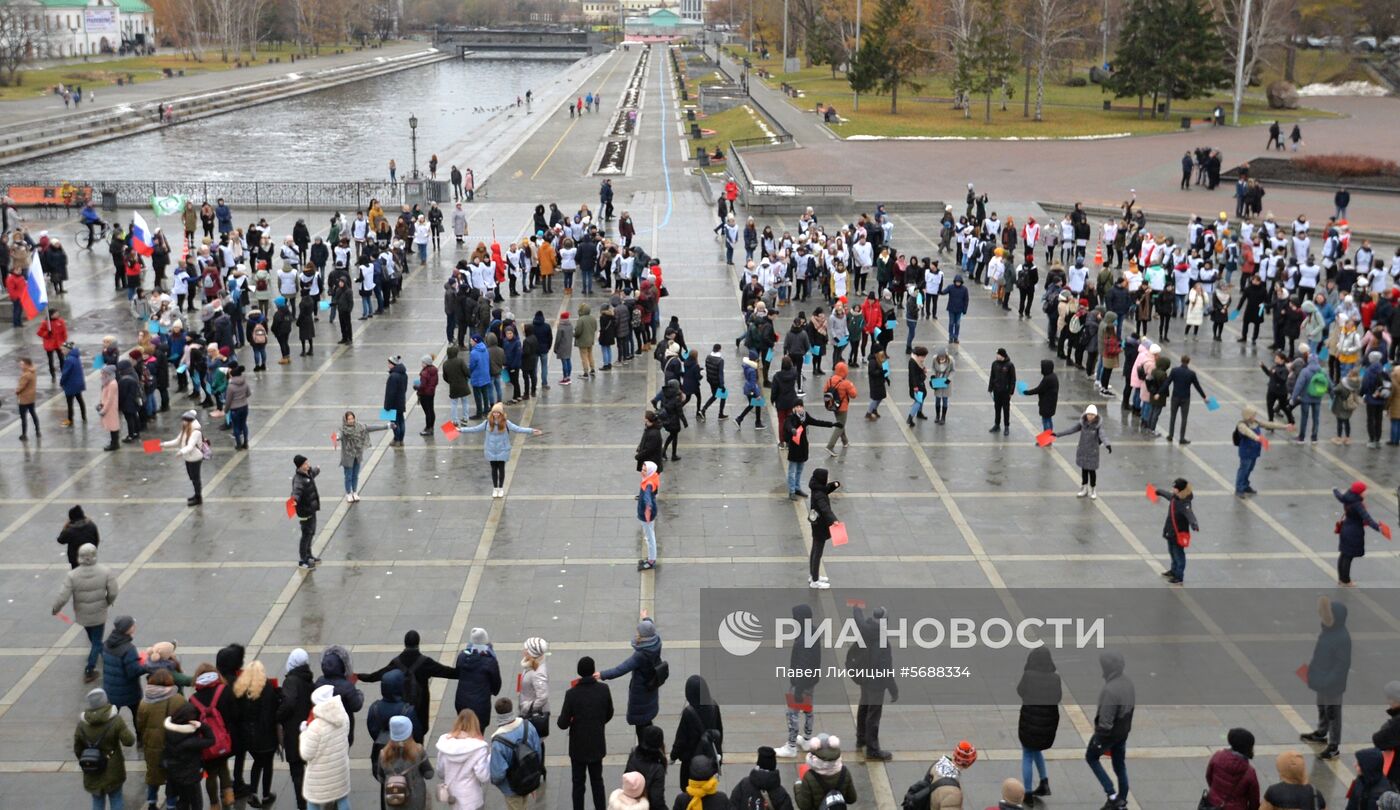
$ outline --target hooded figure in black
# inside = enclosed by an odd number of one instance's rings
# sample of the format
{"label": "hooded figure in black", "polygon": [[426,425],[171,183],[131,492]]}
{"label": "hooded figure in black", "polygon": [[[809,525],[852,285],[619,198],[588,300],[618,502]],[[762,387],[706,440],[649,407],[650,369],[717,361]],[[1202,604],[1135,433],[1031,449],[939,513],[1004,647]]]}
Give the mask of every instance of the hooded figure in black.
{"label": "hooded figure in black", "polygon": [[809,504],[808,517],[811,529],[812,543],[809,555],[809,587],[816,589],[829,589],[828,579],[820,575],[821,560],[826,544],[831,535],[831,525],[838,522],[830,504],[830,495],[842,486],[839,481],[828,482],[828,470],[824,468],[816,468],[809,479]]}
{"label": "hooded figure in black", "polygon": [[794,806],[792,799],[782,784],[782,779],[777,769],[776,752],[772,747],[762,746],[757,749],[756,765],[745,778],[740,781],[730,793],[730,805],[733,810],[793,810]]}
{"label": "hooded figure in black", "polygon": [[988,431],[992,434],[1002,430],[1003,435],[1009,435],[1010,417],[1010,400],[1016,386],[1016,372],[1014,364],[1010,361],[1008,352],[1003,348],[997,348],[996,359],[992,364],[989,371],[988,392],[992,394],[994,407],[994,426]]}
{"label": "hooded figure in black", "polygon": [[[1026,805],[1034,804],[1034,797],[1051,795],[1043,752],[1053,747],[1060,719],[1059,705],[1063,694],[1061,679],[1057,672],[1049,649],[1043,646],[1030,650],[1017,691],[1022,701],[1018,723],[1018,738],[1022,748],[1022,782],[1027,788]],[[1031,792],[1032,765],[1040,776],[1039,785]]]}
{"label": "hooded figure in black", "polygon": [[720,709],[711,696],[707,682],[698,674],[689,676],[684,687],[686,701],[672,743],[670,754],[671,761],[678,761],[680,770],[679,783],[685,785],[690,777],[690,768],[693,757],[703,756],[718,761],[722,752],[723,726]]}
{"label": "hooded figure in black", "polygon": [[431,678],[457,679],[457,671],[420,652],[420,637],[417,630],[408,630],[404,637],[404,650],[382,667],[372,672],[355,675],[359,681],[370,683],[379,682],[392,672],[400,672],[405,676],[400,688],[404,700],[415,709],[414,740],[421,743],[425,735],[429,713],[429,682]]}
{"label": "hooded figure in black", "polygon": [[820,670],[822,659],[822,647],[805,633],[814,615],[810,605],[804,603],[793,607],[792,616],[803,633],[793,642],[790,654],[790,668],[803,675],[795,675],[790,679],[791,691],[787,701],[787,721],[788,735],[786,748],[796,756],[799,715],[803,720],[802,737],[809,740],[814,734],[813,694],[820,679]]}
{"label": "hooded figure in black", "polygon": [[668,762],[664,744],[664,733],[660,727],[655,725],[646,725],[641,728],[640,741],[629,754],[624,771],[642,773],[646,787],[646,797],[651,807],[663,808],[667,807],[665,785]]}
{"label": "hooded figure in black", "polygon": [[[852,679],[860,688],[860,703],[857,714],[856,749],[865,748],[866,759],[889,761],[893,755],[879,747],[879,729],[883,711],[885,692],[889,691],[891,702],[898,702],[898,684],[892,675],[860,674]],[[848,669],[864,670],[871,673],[892,671],[892,652],[884,636],[887,613],[885,607],[877,607],[867,619],[861,607],[853,607],[853,617],[859,629],[863,645],[854,645],[848,648],[846,663]]]}
{"label": "hooded figure in black", "polygon": [[1377,810],[1380,797],[1392,788],[1383,772],[1384,752],[1375,748],[1364,748],[1355,753],[1358,775],[1347,791],[1348,802],[1345,810]]}
{"label": "hooded figure in black", "polygon": [[[1129,789],[1126,761],[1126,742],[1131,731],[1136,702],[1134,682],[1125,674],[1125,659],[1121,653],[1107,649],[1099,657],[1104,683],[1100,690],[1094,722],[1094,730],[1086,751],[1086,760],[1114,808],[1126,808]],[[1101,759],[1107,752],[1110,756],[1117,783],[1117,791],[1101,764]]]}
{"label": "hooded figure in black", "polygon": [[1319,601],[1321,628],[1306,674],[1307,687],[1316,693],[1319,720],[1316,731],[1300,736],[1305,742],[1326,743],[1326,747],[1318,756],[1323,760],[1337,757],[1342,730],[1342,704],[1352,657],[1352,640],[1346,624],[1348,609],[1345,604],[1322,596]]}
{"label": "hooded figure in black", "polygon": [[1025,395],[1038,397],[1038,414],[1042,417],[1042,430],[1054,430],[1052,421],[1057,411],[1059,388],[1059,381],[1054,369],[1054,360],[1044,359],[1041,363],[1042,380],[1033,388],[1026,390]]}
{"label": "hooded figure in black", "polygon": [[330,645],[323,651],[320,663],[322,675],[315,683],[313,689],[328,684],[333,686],[335,694],[340,697],[345,710],[350,717],[349,744],[354,745],[354,714],[364,706],[364,694],[348,679],[351,672],[351,659],[348,650],[338,645]]}

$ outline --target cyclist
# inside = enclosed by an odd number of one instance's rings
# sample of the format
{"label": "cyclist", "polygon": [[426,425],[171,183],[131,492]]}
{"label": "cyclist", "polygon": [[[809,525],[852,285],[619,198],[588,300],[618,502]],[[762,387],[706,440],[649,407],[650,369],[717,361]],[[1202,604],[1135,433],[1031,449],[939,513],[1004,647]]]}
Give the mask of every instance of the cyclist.
{"label": "cyclist", "polygon": [[80,214],[81,223],[87,228],[88,237],[86,242],[89,248],[95,239],[94,234],[94,229],[99,226],[105,229],[107,224],[100,216],[90,200],[85,202]]}

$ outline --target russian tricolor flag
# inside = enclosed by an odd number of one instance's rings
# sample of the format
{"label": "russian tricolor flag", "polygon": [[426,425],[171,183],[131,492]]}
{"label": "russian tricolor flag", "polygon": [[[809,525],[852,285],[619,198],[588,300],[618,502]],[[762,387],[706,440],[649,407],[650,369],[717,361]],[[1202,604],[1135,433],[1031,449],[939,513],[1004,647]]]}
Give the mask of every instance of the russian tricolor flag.
{"label": "russian tricolor flag", "polygon": [[33,319],[47,307],[48,301],[46,286],[38,250],[35,248],[26,276],[26,287],[20,302],[26,318]]}
{"label": "russian tricolor flag", "polygon": [[130,237],[133,251],[142,256],[151,256],[153,252],[153,232],[139,213],[134,211]]}

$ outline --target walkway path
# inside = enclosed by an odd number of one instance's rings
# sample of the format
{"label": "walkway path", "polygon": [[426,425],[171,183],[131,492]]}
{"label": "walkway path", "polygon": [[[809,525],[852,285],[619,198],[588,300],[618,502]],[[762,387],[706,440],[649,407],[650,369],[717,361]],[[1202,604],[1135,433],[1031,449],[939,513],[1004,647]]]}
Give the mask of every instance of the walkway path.
{"label": "walkway path", "polygon": [[[509,414],[547,433],[517,441],[508,470],[507,499],[491,500],[476,438],[417,438],[424,417],[414,405],[406,447],[390,449],[379,433],[362,476],[363,502],[345,505],[328,436],[347,407],[372,420],[382,401],[386,355],[402,354],[411,370],[420,355],[444,351],[440,285],[450,265],[467,254],[448,242],[424,269],[415,268],[392,315],[356,322],[354,346],[336,347],[323,327],[316,354],[253,376],[252,449],[238,454],[214,425],[215,456],[205,467],[206,504],[189,510],[183,467],[169,457],[99,450],[105,437],[94,423],[61,429],[62,400],[41,371],[42,442],[18,443],[13,420],[0,431],[0,763],[6,807],[76,806],[83,800],[70,732],[84,693],[80,632],[49,616],[48,605],[67,567],[53,539],[71,504],[81,502],[103,530],[102,559],[118,571],[124,588],[114,611],[136,616],[138,646],[175,638],[187,671],[230,641],[244,643],[278,675],[291,648],[344,644],[361,672],[386,663],[409,628],[421,632],[424,651],[450,663],[475,625],[491,631],[510,685],[524,637],[546,637],[555,712],[583,653],[608,666],[623,660],[641,608],[657,617],[675,675],[663,691],[658,722],[671,739],[682,709],[682,682],[699,662],[698,596],[706,587],[803,588],[808,537],[804,503],[787,500],[773,432],[716,420],[692,424],[663,480],[660,569],[639,575],[633,452],[643,407],[659,385],[655,364],[643,359],[563,388],[552,360],[549,390]],[[841,590],[819,604],[829,613],[876,587],[1020,589],[1073,582],[1162,593],[1161,508],[1143,500],[1143,482],[1190,478],[1203,528],[1193,543],[1187,600],[1200,589],[1251,584],[1332,593],[1333,487],[1360,478],[1371,483],[1376,517],[1396,522],[1386,491],[1395,484],[1393,450],[1276,444],[1254,475],[1262,496],[1244,503],[1231,496],[1231,423],[1244,403],[1262,405],[1261,350],[1231,342],[1173,342],[1167,350],[1189,349],[1221,411],[1193,413],[1190,448],[1153,441],[1067,369],[1061,372],[1060,426],[1091,401],[1103,408],[1112,446],[1098,500],[1077,499],[1072,443],[1035,448],[1039,422],[1033,398],[1016,398],[1011,438],[989,437],[985,374],[995,347],[1008,347],[1025,380],[1047,354],[1040,325],[994,311],[976,289],[957,354],[960,370],[948,425],[906,429],[901,323],[891,359],[894,382],[880,422],[850,421],[851,446],[832,458],[812,453],[846,485],[835,503],[854,540],[827,553],[826,572]],[[692,352],[722,345],[731,389],[738,390],[736,283],[710,231],[712,211],[684,174],[665,52],[656,50],[647,76],[639,148],[630,173],[616,179],[619,209],[630,208],[649,251],[663,261],[669,291],[661,312],[680,317]],[[982,751],[979,764],[964,776],[969,806],[994,805],[1000,780],[1017,772],[1016,706],[937,706],[906,699],[886,714],[883,741],[897,753],[894,763],[867,763],[853,752],[853,714],[847,705],[819,705],[818,728],[844,737],[862,807],[889,809],[932,760],[966,737]],[[1130,754],[1135,808],[1174,810],[1195,804],[1207,759],[1233,724],[1255,731],[1261,782],[1274,782],[1273,754],[1292,747],[1312,709],[1302,701],[1277,707],[1139,707]],[[597,204],[591,168],[609,107],[573,123],[557,111],[497,176],[489,200],[470,208],[474,243],[494,220],[503,243],[524,228],[535,201]],[[81,254],[63,306],[80,313],[73,336],[86,350],[105,333],[132,335],[105,256]],[[1103,801],[1082,760],[1094,694],[1073,694],[1051,755],[1052,807],[1088,808]],[[292,569],[296,531],[283,512],[295,452],[323,466],[319,570],[305,575]],[[725,705],[725,788],[746,772],[756,746],[782,742],[781,685],[763,706]],[[1371,615],[1400,570],[1393,548],[1374,548],[1358,565],[1352,620],[1377,633],[1394,627]],[[1383,718],[1379,695],[1357,695],[1348,707],[1344,752],[1360,747]],[[531,293],[504,304],[521,319],[603,303],[576,290],[572,298]],[[539,807],[569,808],[563,732],[549,738],[550,780]],[[895,243],[912,254],[930,252],[935,216],[895,216]],[[352,754],[355,807],[374,805],[367,736],[360,727]],[[1311,775],[1333,807],[1341,806],[1350,760],[1324,764],[1309,760]],[[609,728],[605,780],[615,786],[634,734],[617,718]],[[435,682],[432,740],[452,719],[451,683]],[[0,347],[39,355],[34,338],[0,326]],[[604,98],[629,70],[636,52],[605,68]],[[923,321],[917,342],[940,346],[947,338],[941,322]],[[139,805],[140,760],[128,759],[127,802]],[[274,788],[291,807],[290,784],[280,763]],[[1279,617],[1310,636],[1315,616]],[[299,213],[270,217],[275,234],[289,229]],[[173,436],[175,419],[163,414],[152,436]],[[1214,661],[1227,677],[1246,678],[1245,667]],[[821,211],[823,221],[845,220],[852,211]],[[14,366],[0,361],[6,391]],[[612,685],[620,713],[626,686]],[[866,391],[864,367],[853,378]]]}

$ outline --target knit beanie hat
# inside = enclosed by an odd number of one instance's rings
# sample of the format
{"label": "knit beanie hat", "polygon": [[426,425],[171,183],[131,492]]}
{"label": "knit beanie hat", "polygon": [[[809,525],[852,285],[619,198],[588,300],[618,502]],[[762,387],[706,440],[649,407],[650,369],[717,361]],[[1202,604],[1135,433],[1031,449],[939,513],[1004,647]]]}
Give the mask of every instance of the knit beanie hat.
{"label": "knit beanie hat", "polygon": [[124,615],[116,618],[113,624],[114,631],[124,634],[129,634],[134,626],[134,619],[128,615]]}
{"label": "knit beanie hat", "polygon": [[308,459],[304,455],[298,454],[294,456],[293,461],[293,466],[299,469]]}
{"label": "knit beanie hat", "polygon": [[630,771],[622,775],[622,793],[629,798],[636,799],[640,799],[644,793],[646,785],[644,776],[640,772]]}
{"label": "knit beanie hat", "polygon": [[649,618],[645,618],[639,622],[636,629],[636,633],[639,638],[644,639],[652,638],[656,636],[656,630],[654,622]]}
{"label": "knit beanie hat", "polygon": [[589,656],[582,656],[577,663],[577,674],[582,678],[592,678],[596,672],[596,666],[594,660]]}
{"label": "knit beanie hat", "polygon": [[490,641],[488,632],[484,628],[476,627],[470,631],[470,643],[473,645],[488,645]]}
{"label": "knit beanie hat", "polygon": [[840,758],[841,753],[839,737],[823,733],[809,739],[807,745],[809,752],[819,759],[827,761],[834,761]]}
{"label": "knit beanie hat", "polygon": [[84,519],[85,515],[84,511],[80,505],[75,505],[69,509],[68,516],[70,521],[78,521]]}
{"label": "knit beanie hat", "polygon": [[537,637],[532,637],[525,640],[523,647],[525,654],[532,658],[540,658],[544,656],[548,650],[548,644],[544,639]]}
{"label": "knit beanie hat", "polygon": [[691,761],[689,775],[691,781],[706,781],[716,776],[717,771],[715,762],[709,757],[702,755],[696,755]]}
{"label": "knit beanie hat", "polygon": [[389,724],[389,732],[390,740],[394,742],[402,742],[408,739],[412,736],[412,722],[407,716],[397,715],[390,719]]}
{"label": "knit beanie hat", "polygon": [[1389,702],[1400,702],[1400,680],[1394,680],[1387,683],[1383,689],[1384,695]]}
{"label": "knit beanie hat", "polygon": [[1366,484],[1361,481],[1354,481],[1349,490],[1349,491],[1355,494],[1360,495],[1364,494],[1367,488]]}
{"label": "knit beanie hat", "polygon": [[1243,728],[1235,728],[1228,730],[1227,739],[1230,749],[1242,755],[1247,759],[1252,759],[1254,754],[1255,737],[1251,732]]}
{"label": "knit beanie hat", "polygon": [[958,743],[952,754],[952,758],[954,763],[958,768],[963,769],[967,768],[974,764],[977,758],[977,750],[970,742],[963,740]]}
{"label": "knit beanie hat", "polygon": [[757,760],[756,764],[759,769],[772,771],[776,769],[777,765],[775,749],[769,746],[760,746],[757,750]]}
{"label": "knit beanie hat", "polygon": [[96,688],[87,693],[86,700],[86,705],[89,710],[99,710],[111,705],[106,692],[103,688]]}

